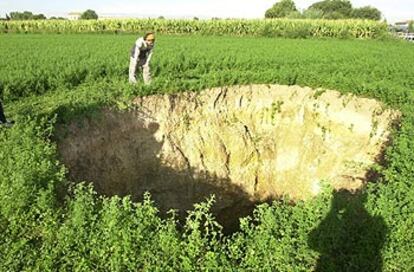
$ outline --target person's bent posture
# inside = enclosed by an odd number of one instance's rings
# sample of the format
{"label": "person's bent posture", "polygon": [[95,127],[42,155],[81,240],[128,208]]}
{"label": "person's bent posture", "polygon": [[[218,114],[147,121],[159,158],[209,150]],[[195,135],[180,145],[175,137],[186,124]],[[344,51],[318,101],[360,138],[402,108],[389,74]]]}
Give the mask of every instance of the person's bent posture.
{"label": "person's bent posture", "polygon": [[155,41],[155,37],[154,33],[147,33],[145,36],[137,39],[131,51],[130,63],[129,70],[129,83],[137,83],[136,76],[136,72],[138,65],[142,69],[144,82],[146,84],[150,84],[151,80],[151,74],[149,65],[153,50]]}

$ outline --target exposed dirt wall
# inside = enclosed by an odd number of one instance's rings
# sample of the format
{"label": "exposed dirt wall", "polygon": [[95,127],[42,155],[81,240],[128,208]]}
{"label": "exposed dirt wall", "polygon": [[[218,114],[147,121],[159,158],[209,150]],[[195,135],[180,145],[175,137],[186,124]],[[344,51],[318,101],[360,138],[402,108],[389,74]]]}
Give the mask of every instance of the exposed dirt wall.
{"label": "exposed dirt wall", "polygon": [[201,201],[211,194],[215,194],[217,201],[215,211],[219,218],[245,215],[252,209],[253,204],[287,194],[295,199],[306,199],[319,193],[323,182],[327,182],[336,188],[357,189],[365,183],[368,169],[380,156],[389,138],[389,127],[398,120],[399,113],[386,108],[375,100],[342,95],[338,92],[314,90],[295,86],[263,85],[215,88],[197,93],[192,92],[173,95],[159,95],[138,98],[133,101],[133,110],[122,112],[105,109],[99,118],[78,121],[58,130],[61,135],[65,134],[58,143],[61,158],[69,169],[71,177],[77,181],[93,181],[97,192],[108,195],[124,195],[129,194],[138,199],[145,191],[149,191],[162,211],[174,208],[182,212],[192,208],[193,203]]}

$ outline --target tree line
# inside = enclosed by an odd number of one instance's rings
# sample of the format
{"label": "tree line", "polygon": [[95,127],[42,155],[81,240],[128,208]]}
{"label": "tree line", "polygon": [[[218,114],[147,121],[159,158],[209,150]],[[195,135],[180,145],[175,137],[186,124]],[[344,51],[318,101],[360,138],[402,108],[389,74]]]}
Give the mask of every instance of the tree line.
{"label": "tree line", "polygon": [[382,16],[381,11],[376,8],[371,6],[367,6],[359,8],[354,8],[349,0],[324,0],[313,4],[302,12],[298,10],[293,0],[281,0],[273,5],[272,7],[265,12],[265,18],[288,18],[321,19],[361,19],[380,20]]}
{"label": "tree line", "polygon": [[[33,14],[32,12],[28,11],[19,12],[15,11],[16,12],[10,12],[8,15],[7,13],[5,18],[0,18],[0,20],[45,20],[48,18],[43,14]],[[93,10],[88,9],[81,14],[79,19],[85,19],[83,20],[94,19],[98,19],[98,17],[97,13]],[[66,20],[66,18],[62,17],[57,17],[53,16],[48,19],[55,20]]]}

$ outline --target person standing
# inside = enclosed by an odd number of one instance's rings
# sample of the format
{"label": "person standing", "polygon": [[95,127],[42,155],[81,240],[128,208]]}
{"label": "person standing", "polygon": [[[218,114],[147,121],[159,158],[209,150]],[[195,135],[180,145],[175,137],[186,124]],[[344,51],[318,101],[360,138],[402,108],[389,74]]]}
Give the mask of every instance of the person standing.
{"label": "person standing", "polygon": [[136,71],[137,67],[142,68],[144,82],[147,86],[151,81],[151,74],[149,65],[152,55],[155,42],[155,36],[153,32],[149,32],[142,37],[138,38],[135,43],[131,50],[130,62],[129,69],[129,83],[137,83],[136,75]]}
{"label": "person standing", "polygon": [[10,127],[12,126],[14,122],[12,121],[7,120],[5,116],[1,100],[0,102],[0,126]]}

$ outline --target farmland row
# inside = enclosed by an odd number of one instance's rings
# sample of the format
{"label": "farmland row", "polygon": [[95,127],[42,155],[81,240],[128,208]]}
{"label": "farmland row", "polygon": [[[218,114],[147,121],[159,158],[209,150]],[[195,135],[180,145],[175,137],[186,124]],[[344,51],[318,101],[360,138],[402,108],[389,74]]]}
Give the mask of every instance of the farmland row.
{"label": "farmland row", "polygon": [[324,37],[347,38],[380,38],[385,36],[387,32],[387,24],[374,21],[349,19],[345,20],[320,20],[296,19],[241,20],[176,20],[154,19],[118,19],[116,20],[79,20],[75,21],[61,20],[14,21],[0,21],[0,33],[91,33],[95,32],[102,33],[132,33],[143,32],[151,30],[163,34],[191,34],[214,35],[257,36],[294,38],[307,38],[312,37],[317,38]]}
{"label": "farmland row", "polygon": [[[242,39],[234,37],[196,37],[159,35],[151,64],[154,80],[152,89],[165,91],[191,90],[227,84],[244,84],[250,82],[262,83],[271,82],[291,85],[298,84],[318,87],[326,85],[332,88],[338,88],[338,84],[344,89],[356,91],[386,85],[389,80],[393,80],[393,88],[414,88],[411,69],[410,56],[414,57],[413,53],[409,45],[389,42],[361,41],[275,39],[246,37]],[[2,35],[0,39],[0,56],[3,61],[0,64],[0,93],[5,101],[13,101],[28,96],[39,95],[61,88],[71,89],[88,82],[116,80],[126,82],[128,72],[129,50],[136,37],[132,35],[49,35],[45,36],[31,35]],[[401,54],[407,57],[401,59]],[[383,66],[385,60],[388,64]]]}

